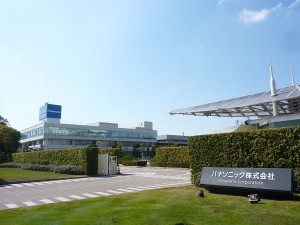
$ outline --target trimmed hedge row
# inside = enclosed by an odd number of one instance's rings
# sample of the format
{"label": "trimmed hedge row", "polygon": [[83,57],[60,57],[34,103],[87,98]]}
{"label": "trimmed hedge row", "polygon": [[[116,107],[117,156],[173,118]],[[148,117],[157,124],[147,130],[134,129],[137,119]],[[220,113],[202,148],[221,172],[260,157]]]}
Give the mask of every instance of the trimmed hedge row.
{"label": "trimmed hedge row", "polygon": [[122,164],[126,166],[145,166],[147,165],[147,161],[140,161],[136,160],[132,160],[130,161],[123,161]]}
{"label": "trimmed hedge row", "polygon": [[83,174],[83,170],[81,167],[75,166],[71,166],[67,165],[63,166],[43,165],[37,164],[25,164],[9,162],[10,163],[4,163],[0,164],[0,168],[20,168],[26,170],[44,171],[51,172],[66,174],[79,175]]}
{"label": "trimmed hedge row", "polygon": [[189,150],[187,146],[184,146],[180,147],[161,147],[157,148],[155,152],[155,156],[153,158],[150,162],[151,166],[172,167],[178,167],[189,168],[190,161]]}
{"label": "trimmed hedge row", "polygon": [[84,174],[89,175],[96,175],[98,167],[98,148],[90,147],[85,148],[68,149],[54,150],[30,152],[13,153],[13,162],[17,163],[26,164],[38,164],[43,165],[64,166],[73,166],[83,168]]}
{"label": "trimmed hedge row", "polygon": [[136,157],[132,156],[126,156],[122,158],[118,161],[121,163],[126,166],[145,166],[147,165],[147,161],[138,160]]}
{"label": "trimmed hedge row", "polygon": [[[188,143],[191,159],[190,163],[192,171],[192,180],[195,184],[201,175],[202,167],[239,167],[262,168],[293,168],[296,175],[300,172],[300,127],[288,127],[290,128],[267,129],[254,131],[207,135],[196,136],[188,138]],[[300,192],[300,183],[296,183],[296,189]]]}

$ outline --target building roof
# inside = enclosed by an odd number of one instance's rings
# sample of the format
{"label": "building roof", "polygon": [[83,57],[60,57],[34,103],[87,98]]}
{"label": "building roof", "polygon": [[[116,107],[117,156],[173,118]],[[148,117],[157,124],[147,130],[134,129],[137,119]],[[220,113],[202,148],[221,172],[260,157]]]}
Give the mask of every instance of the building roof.
{"label": "building roof", "polygon": [[279,115],[295,114],[300,112],[300,88],[296,85],[294,86],[286,87],[276,90],[277,94],[275,96],[271,96],[271,91],[267,91],[241,97],[210,103],[186,108],[175,110],[169,112],[170,115],[174,115],[179,114],[184,115],[207,116],[230,117],[254,117],[254,116],[259,118],[273,116],[273,107],[272,103],[275,101],[278,102],[278,107]]}

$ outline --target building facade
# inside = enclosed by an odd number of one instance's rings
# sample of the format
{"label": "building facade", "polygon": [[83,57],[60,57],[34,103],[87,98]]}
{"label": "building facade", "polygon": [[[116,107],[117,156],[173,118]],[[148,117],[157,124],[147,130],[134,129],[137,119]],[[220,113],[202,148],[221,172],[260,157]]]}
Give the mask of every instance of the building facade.
{"label": "building facade", "polygon": [[157,146],[187,146],[188,142],[188,136],[180,135],[158,135],[157,138]]}
{"label": "building facade", "polygon": [[95,143],[100,148],[110,148],[115,143],[121,144],[122,148],[126,148],[129,152],[132,151],[134,144],[138,143],[141,144],[147,144],[151,146],[156,143],[157,135],[157,131],[153,130],[153,126],[152,122],[144,122],[140,124],[140,126],[133,128],[120,128],[117,123],[109,123],[101,122],[85,125],[60,123],[61,113],[61,106],[49,104],[46,103],[40,110],[40,123],[34,126],[25,129],[21,131],[21,139],[20,141],[22,150],[46,150],[68,148],[74,148],[88,146]]}

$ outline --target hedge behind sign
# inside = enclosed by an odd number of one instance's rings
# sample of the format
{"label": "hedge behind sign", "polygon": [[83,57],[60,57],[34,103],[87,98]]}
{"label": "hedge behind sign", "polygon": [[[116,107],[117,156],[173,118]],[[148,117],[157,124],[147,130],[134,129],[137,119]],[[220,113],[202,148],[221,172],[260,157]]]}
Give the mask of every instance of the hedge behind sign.
{"label": "hedge behind sign", "polygon": [[151,166],[172,167],[178,167],[189,168],[189,151],[187,146],[183,146],[181,147],[160,147],[155,150],[155,155],[151,161],[151,163],[150,161]]}
{"label": "hedge behind sign", "polygon": [[[199,182],[201,171],[203,167],[221,167],[244,168],[293,168],[296,175],[300,169],[300,127],[288,127],[290,128],[267,129],[254,131],[207,135],[196,136],[188,138],[188,143],[191,161],[190,161],[192,172],[192,179],[193,183]],[[296,184],[296,190],[300,191],[300,183]],[[296,181],[299,180],[296,176]]]}

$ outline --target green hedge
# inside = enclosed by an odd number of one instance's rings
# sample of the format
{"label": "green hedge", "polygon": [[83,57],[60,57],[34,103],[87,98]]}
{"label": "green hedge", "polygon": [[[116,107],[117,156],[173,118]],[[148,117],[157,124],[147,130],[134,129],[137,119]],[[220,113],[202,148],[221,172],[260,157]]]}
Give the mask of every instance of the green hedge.
{"label": "green hedge", "polygon": [[[241,132],[222,134],[204,135],[191,137],[188,139],[188,143],[191,159],[190,163],[192,171],[192,181],[196,182],[202,170],[202,167],[223,167],[276,168],[294,168],[295,174],[299,174],[300,168],[300,127],[290,127],[288,128],[269,129],[245,132]],[[296,184],[296,188],[300,192],[299,184]]]}
{"label": "green hedge", "polygon": [[53,165],[54,166],[67,166],[65,165],[72,166],[81,167],[86,175],[96,175],[98,167],[98,148],[90,147],[86,148],[67,149],[55,150],[39,151],[33,152],[29,152],[13,153],[13,162],[17,163],[28,164]]}
{"label": "green hedge", "polygon": [[190,164],[190,160],[188,147],[187,146],[183,146],[181,147],[162,147],[156,148],[155,155],[151,161],[151,163],[150,161],[151,166],[174,167],[178,167],[189,168]]}
{"label": "green hedge", "polygon": [[136,160],[132,160],[130,161],[123,161],[123,165],[128,166],[146,166],[147,165],[147,161],[140,161]]}
{"label": "green hedge", "polygon": [[136,157],[132,156],[124,156],[126,157],[121,157],[123,158],[118,159],[118,163],[121,164],[127,163],[125,162],[127,161],[138,161],[138,159]]}
{"label": "green hedge", "polygon": [[119,160],[121,157],[122,159],[123,154],[123,150],[120,148],[112,148],[108,149],[100,149],[99,152],[100,154],[104,154],[108,153],[110,156],[117,156]]}
{"label": "green hedge", "polygon": [[84,174],[82,167],[65,165],[63,166],[44,165],[36,164],[25,164],[10,162],[8,163],[4,163],[0,164],[0,168],[20,168],[26,170],[44,171],[51,172],[66,174],[68,174],[79,175]]}

